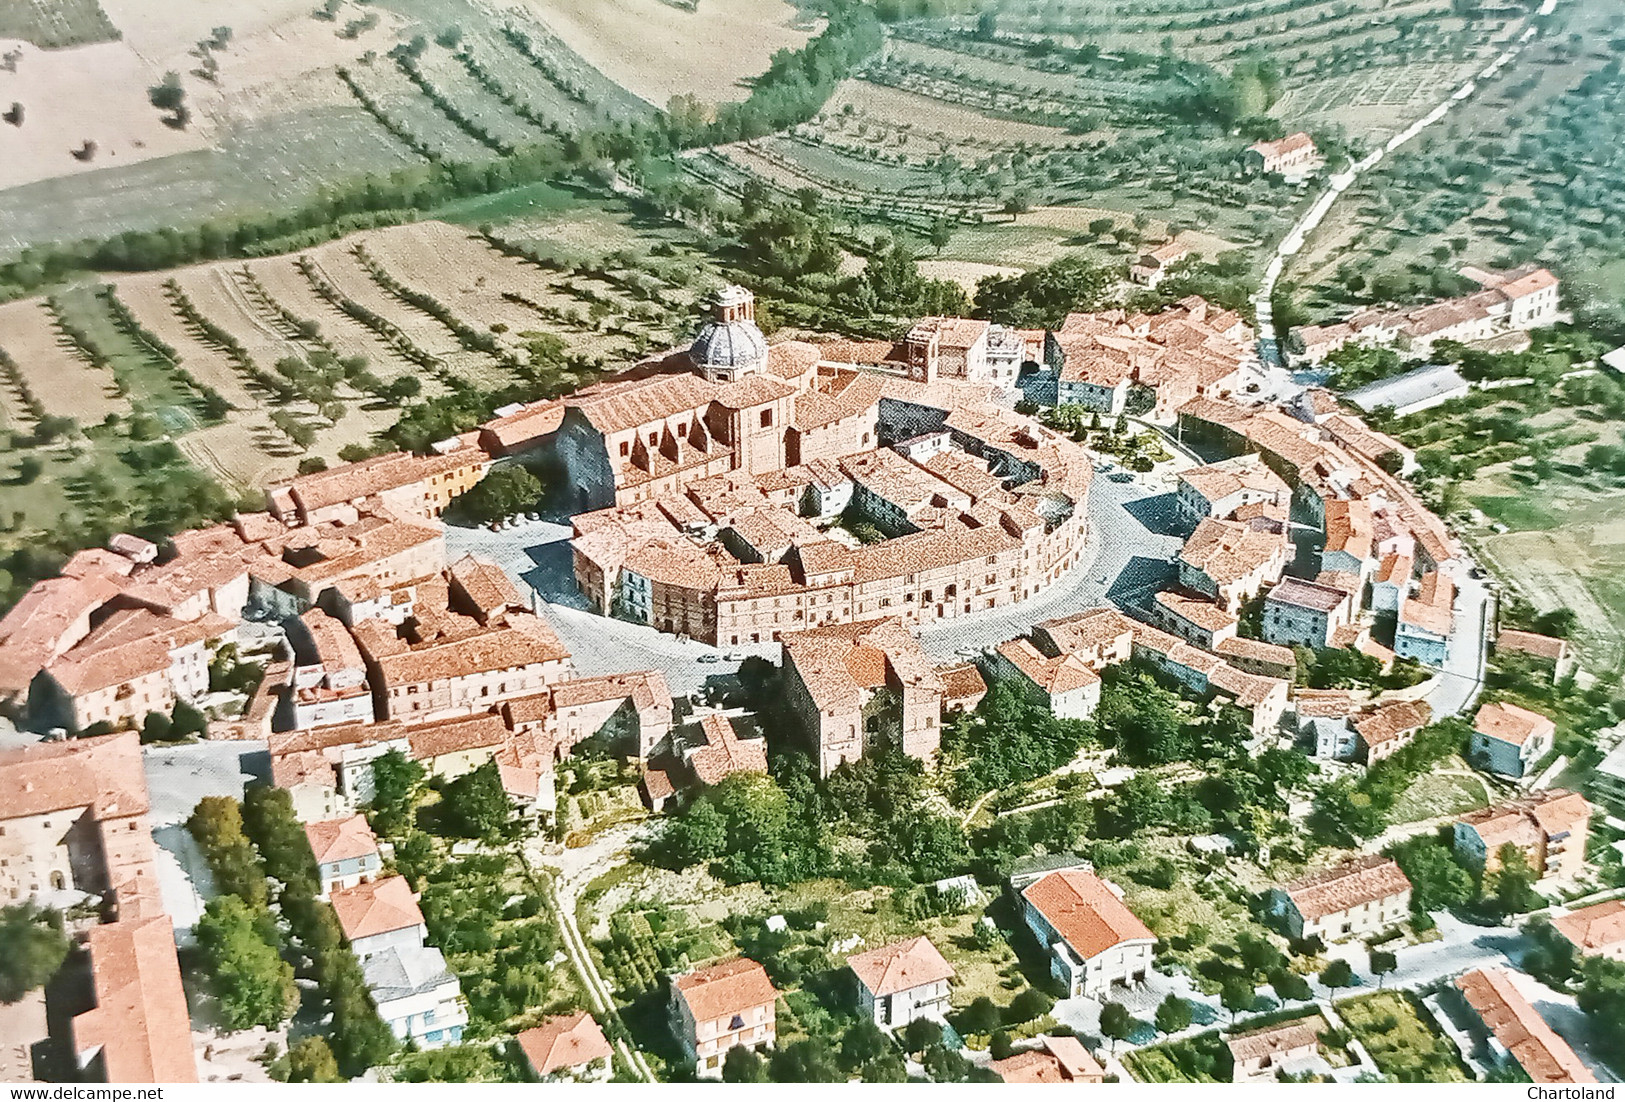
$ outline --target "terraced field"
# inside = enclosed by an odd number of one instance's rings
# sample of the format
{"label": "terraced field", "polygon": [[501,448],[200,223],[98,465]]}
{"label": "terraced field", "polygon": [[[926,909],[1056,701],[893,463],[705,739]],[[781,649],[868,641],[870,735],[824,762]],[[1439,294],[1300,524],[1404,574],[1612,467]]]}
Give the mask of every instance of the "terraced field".
{"label": "terraced field", "polygon": [[99,424],[109,413],[127,417],[132,408],[128,399],[119,393],[113,372],[92,366],[61,331],[46,303],[37,299],[0,306],[0,349],[4,349],[17,376],[8,393],[8,407],[15,395],[19,408],[31,412],[36,406],[45,417],[69,417],[82,426]]}

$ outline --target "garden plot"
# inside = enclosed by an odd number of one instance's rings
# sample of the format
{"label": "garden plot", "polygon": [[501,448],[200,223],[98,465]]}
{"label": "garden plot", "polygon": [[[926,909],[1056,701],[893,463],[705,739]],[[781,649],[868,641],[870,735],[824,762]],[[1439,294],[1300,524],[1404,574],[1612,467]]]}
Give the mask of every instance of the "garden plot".
{"label": "garden plot", "polygon": [[321,336],[340,358],[359,355],[366,357],[371,371],[387,381],[406,375],[421,377],[427,394],[440,393],[438,380],[407,360],[365,326],[320,298],[289,256],[248,262],[246,266],[273,301],[299,318],[315,321],[320,325]]}
{"label": "garden plot", "polygon": [[256,391],[251,389],[241,372],[223,352],[203,342],[176,312],[162,285],[171,276],[166,272],[125,278],[114,282],[115,293],[142,327],[153,333],[176,350],[186,371],[202,386],[213,388],[238,409],[259,408],[264,398]]}
{"label": "garden plot", "polygon": [[100,424],[110,412],[126,417],[132,410],[128,399],[118,394],[112,373],[87,364],[56,327],[49,311],[42,299],[32,299],[0,307],[0,346],[9,354],[27,390],[42,407],[46,416],[69,416],[82,426]]}
{"label": "garden plot", "polygon": [[673,95],[692,93],[709,102],[744,100],[749,90],[742,82],[765,71],[777,50],[800,48],[819,28],[818,21],[807,19],[788,0],[706,0],[689,10],[663,0],[518,0],[524,9],[538,17],[570,49],[615,82],[651,104],[663,107]]}

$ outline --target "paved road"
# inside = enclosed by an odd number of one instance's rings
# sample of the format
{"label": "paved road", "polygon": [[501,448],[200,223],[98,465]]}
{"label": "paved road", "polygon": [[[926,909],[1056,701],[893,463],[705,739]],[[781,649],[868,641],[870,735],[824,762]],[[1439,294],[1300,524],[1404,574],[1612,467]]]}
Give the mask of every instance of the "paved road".
{"label": "paved road", "polygon": [[1458,714],[1468,709],[1476,699],[1483,682],[1488,630],[1490,626],[1490,593],[1485,582],[1463,575],[1456,578],[1458,589],[1452,636],[1445,665],[1424,697],[1432,708],[1435,717]]}

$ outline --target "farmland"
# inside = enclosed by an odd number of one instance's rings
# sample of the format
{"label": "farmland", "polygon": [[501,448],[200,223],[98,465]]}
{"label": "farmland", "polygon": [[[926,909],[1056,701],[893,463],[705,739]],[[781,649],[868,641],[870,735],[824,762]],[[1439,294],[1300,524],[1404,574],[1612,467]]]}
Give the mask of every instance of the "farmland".
{"label": "farmland", "polygon": [[[1601,4],[1560,5],[1555,26],[1532,45],[1516,70],[1487,82],[1445,127],[1426,132],[1416,145],[1360,180],[1287,275],[1312,292],[1311,313],[1324,314],[1370,298],[1403,298],[1410,287],[1426,287],[1434,273],[1468,264],[1489,267],[1535,262],[1552,265],[1576,293],[1576,299],[1621,299],[1614,263],[1625,240],[1625,212],[1615,191],[1598,184],[1620,170],[1620,149],[1625,146],[1625,79],[1620,74],[1618,54],[1606,41],[1622,27],[1620,13]],[[1578,176],[1564,166],[1586,166]]]}

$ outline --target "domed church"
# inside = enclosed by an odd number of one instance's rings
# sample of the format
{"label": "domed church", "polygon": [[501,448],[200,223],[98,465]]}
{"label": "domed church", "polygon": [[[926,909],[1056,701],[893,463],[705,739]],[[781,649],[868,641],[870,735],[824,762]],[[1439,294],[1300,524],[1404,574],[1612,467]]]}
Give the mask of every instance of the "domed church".
{"label": "domed church", "polygon": [[729,383],[762,370],[768,362],[768,342],[755,321],[754,295],[742,286],[729,284],[720,290],[711,302],[712,318],[704,324],[689,351],[689,358],[696,372],[711,382]]}

